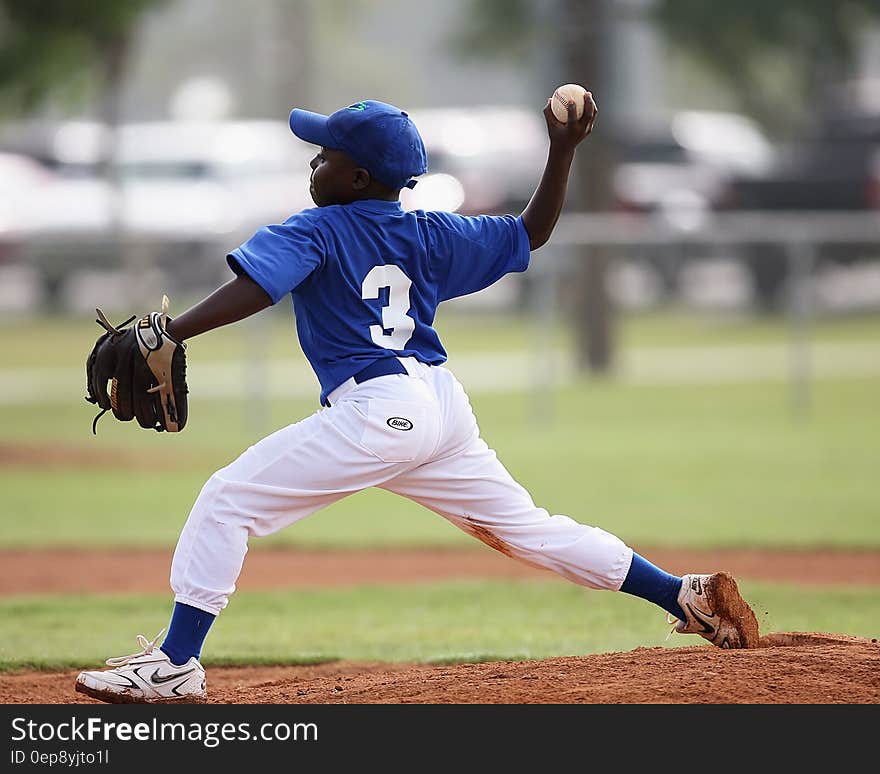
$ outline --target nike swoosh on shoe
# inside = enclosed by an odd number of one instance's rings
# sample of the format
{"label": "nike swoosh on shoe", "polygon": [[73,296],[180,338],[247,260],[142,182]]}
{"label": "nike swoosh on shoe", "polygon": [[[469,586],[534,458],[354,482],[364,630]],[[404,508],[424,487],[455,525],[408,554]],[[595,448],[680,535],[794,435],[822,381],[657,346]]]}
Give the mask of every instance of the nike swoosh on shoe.
{"label": "nike swoosh on shoe", "polygon": [[707,615],[692,606],[689,603],[687,606],[690,613],[697,622],[702,626],[704,631],[708,634],[715,633],[717,626],[712,625],[713,621],[717,621],[717,616],[712,615],[708,618],[702,617]]}
{"label": "nike swoosh on shoe", "polygon": [[156,685],[161,685],[169,682],[173,680],[191,675],[196,671],[195,668],[191,668],[185,671],[173,673],[163,676],[159,676],[159,669],[157,668],[150,678],[150,682]]}

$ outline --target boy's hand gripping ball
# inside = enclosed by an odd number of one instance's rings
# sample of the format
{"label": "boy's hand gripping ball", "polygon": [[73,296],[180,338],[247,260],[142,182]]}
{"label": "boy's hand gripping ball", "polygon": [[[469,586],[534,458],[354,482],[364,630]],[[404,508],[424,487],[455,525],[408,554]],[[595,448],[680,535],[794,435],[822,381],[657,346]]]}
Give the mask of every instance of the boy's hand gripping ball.
{"label": "boy's hand gripping ball", "polygon": [[584,97],[588,91],[585,88],[577,84],[566,84],[558,87],[554,92],[551,99],[551,108],[556,119],[562,123],[567,123],[568,119],[568,106],[573,103],[576,111],[576,118],[580,119],[582,117],[584,108]]}

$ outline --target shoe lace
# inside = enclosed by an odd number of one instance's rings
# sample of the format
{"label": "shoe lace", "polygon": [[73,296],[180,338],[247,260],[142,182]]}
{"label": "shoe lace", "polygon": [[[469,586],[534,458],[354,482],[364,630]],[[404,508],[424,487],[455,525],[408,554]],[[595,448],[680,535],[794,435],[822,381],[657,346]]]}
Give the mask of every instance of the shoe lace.
{"label": "shoe lace", "polygon": [[113,667],[123,666],[131,662],[132,660],[141,656],[151,654],[155,647],[158,640],[164,633],[166,629],[164,627],[153,640],[149,640],[141,634],[136,635],[138,643],[141,647],[141,651],[125,656],[106,659],[106,665]]}
{"label": "shoe lace", "polygon": [[668,612],[666,612],[666,620],[667,624],[672,626],[665,639],[665,641],[668,641],[672,635],[676,631],[676,627],[680,619],[679,619]]}

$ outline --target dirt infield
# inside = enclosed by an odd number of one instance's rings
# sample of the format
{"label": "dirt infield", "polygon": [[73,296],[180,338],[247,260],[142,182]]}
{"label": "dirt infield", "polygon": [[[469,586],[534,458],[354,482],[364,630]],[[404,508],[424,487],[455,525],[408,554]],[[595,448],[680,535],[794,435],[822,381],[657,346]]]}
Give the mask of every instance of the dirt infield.
{"label": "dirt infield", "polygon": [[[532,661],[495,662],[449,666],[336,662],[312,666],[221,668],[208,669],[209,698],[212,703],[237,704],[676,704],[874,704],[880,702],[880,644],[873,640],[814,633],[766,634],[759,649],[726,651],[707,644],[673,648],[638,648],[633,651]],[[73,690],[76,671],[60,673],[22,673],[0,676],[0,702],[8,704],[97,703]]]}
{"label": "dirt infield", "polygon": [[[532,661],[480,663],[450,666],[336,662],[318,665],[287,667],[212,668],[207,671],[211,703],[357,704],[880,704],[880,644],[875,640],[824,633],[762,633],[761,648],[728,652],[682,637],[688,644],[677,648],[638,648],[632,651]],[[551,580],[553,575],[518,563],[482,547],[472,549],[348,552],[257,550],[250,552],[238,588],[257,589],[429,581],[456,578],[538,577]],[[170,551],[89,552],[57,551],[0,552],[0,594],[78,592],[166,592]],[[880,554],[864,552],[697,552],[648,550],[644,553],[673,572],[727,570],[741,580],[776,580],[790,583],[880,585]],[[72,691],[76,672],[57,673],[23,672],[0,675],[0,703],[93,703],[91,699]]]}
{"label": "dirt infield", "polygon": [[[490,578],[538,578],[551,581],[559,576],[513,560],[480,544],[471,548],[337,551],[290,549],[255,549],[248,553],[238,584],[238,590],[260,590],[290,587],[336,587],[366,584],[427,582],[448,579]],[[0,551],[0,596],[27,593],[104,593],[169,592],[168,580],[172,551],[125,549],[111,551],[72,549]],[[697,551],[644,548],[643,555],[673,573],[728,571],[739,579],[764,580],[806,585],[880,585],[880,552],[860,551],[759,551],[737,550]]]}

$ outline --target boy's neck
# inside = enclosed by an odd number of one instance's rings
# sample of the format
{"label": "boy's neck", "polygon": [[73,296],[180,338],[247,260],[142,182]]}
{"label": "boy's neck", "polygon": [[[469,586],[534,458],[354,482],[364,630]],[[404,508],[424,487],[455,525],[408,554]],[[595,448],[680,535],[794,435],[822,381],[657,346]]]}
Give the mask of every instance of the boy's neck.
{"label": "boy's neck", "polygon": [[391,202],[395,202],[399,201],[399,191],[390,192],[386,191],[371,191],[367,190],[360,196],[356,200],[360,201],[365,200],[378,200]]}
{"label": "boy's neck", "polygon": [[368,201],[380,201],[392,203],[399,203],[399,194],[365,193],[352,199],[349,203],[354,203]]}

